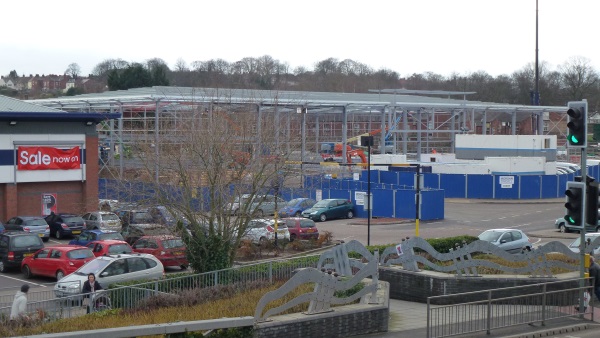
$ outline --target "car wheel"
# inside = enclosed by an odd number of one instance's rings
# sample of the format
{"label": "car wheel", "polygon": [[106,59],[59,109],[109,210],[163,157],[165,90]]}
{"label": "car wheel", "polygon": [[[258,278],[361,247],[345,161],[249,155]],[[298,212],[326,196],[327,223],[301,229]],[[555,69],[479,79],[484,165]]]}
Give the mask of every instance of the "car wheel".
{"label": "car wheel", "polygon": [[322,222],[325,222],[327,219],[327,217],[325,213],[324,213],[319,216],[319,220]]}
{"label": "car wheel", "polygon": [[22,271],[25,279],[28,279],[32,277],[31,271],[28,265],[24,265]]}
{"label": "car wheel", "polygon": [[565,224],[560,224],[559,227],[559,231],[560,233],[564,233],[568,232],[566,228]]}
{"label": "car wheel", "polygon": [[189,267],[186,265],[182,265],[180,266],[181,270],[185,270]]}
{"label": "car wheel", "polygon": [[295,213],[294,216],[297,217],[301,217],[301,212],[299,211]]}
{"label": "car wheel", "polygon": [[347,217],[348,219],[352,219],[354,215],[353,213],[354,212],[350,210],[349,212],[348,210]]}
{"label": "car wheel", "polygon": [[296,238],[296,234],[291,234],[290,237],[290,242],[293,242]]}
{"label": "car wheel", "polygon": [[62,270],[58,270],[56,273],[56,277],[57,281],[61,279],[65,276],[64,272]]}
{"label": "car wheel", "polygon": [[61,239],[62,237],[62,236],[61,232],[57,230],[55,234],[56,239]]}

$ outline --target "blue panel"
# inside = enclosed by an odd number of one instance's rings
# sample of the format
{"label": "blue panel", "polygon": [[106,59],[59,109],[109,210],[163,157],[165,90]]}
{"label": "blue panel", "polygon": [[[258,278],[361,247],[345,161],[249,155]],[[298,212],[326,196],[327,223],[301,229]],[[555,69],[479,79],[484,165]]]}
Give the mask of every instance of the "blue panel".
{"label": "blue panel", "polygon": [[445,191],[445,198],[466,198],[465,184],[466,186],[466,175],[462,174],[441,174],[441,187],[439,187]]}
{"label": "blue panel", "polygon": [[545,175],[543,176],[542,177],[542,198],[556,198],[561,197],[557,194],[559,193],[558,187],[559,177],[563,175]]}
{"label": "blue panel", "polygon": [[431,220],[444,219],[444,190],[429,190],[427,191],[422,191],[421,194],[422,201],[421,212],[421,220]]}
{"label": "blue panel", "polygon": [[424,186],[425,188],[434,189],[440,189],[439,184],[440,186],[440,174],[423,173],[421,177],[424,179]]}
{"label": "blue panel", "polygon": [[399,173],[397,172],[384,171],[380,171],[380,179],[379,183],[388,184],[393,184],[398,185],[399,183]]}
{"label": "blue panel", "polygon": [[520,176],[520,185],[521,183],[520,198],[523,199],[537,199],[541,198],[541,176],[526,175],[524,176]]}
{"label": "blue panel", "polygon": [[[518,199],[519,195],[519,180],[520,176],[516,175],[503,175],[501,176],[494,176],[495,194],[495,199]],[[511,176],[514,178],[514,182],[512,186],[503,188],[500,183],[500,178],[505,176]]]}
{"label": "blue panel", "polygon": [[406,189],[411,188],[409,189],[414,189],[414,185],[415,183],[414,179],[415,173],[413,172],[399,172],[399,184],[402,189]]}
{"label": "blue panel", "polygon": [[[493,176],[489,175],[485,175],[469,174],[467,177],[467,193],[466,198],[479,199],[493,199]],[[448,193],[446,191],[446,196]]]}
{"label": "blue panel", "polygon": [[[413,219],[413,221],[416,217],[415,194],[415,190],[396,190],[395,193],[396,198],[395,201],[395,210],[396,218]],[[426,208],[426,207],[422,205],[422,210]]]}
{"label": "blue panel", "polygon": [[[372,216],[377,217],[393,217],[394,204],[393,201],[394,191],[392,190],[375,189],[371,191],[373,198],[373,205]],[[369,217],[368,216],[365,211],[365,217]]]}

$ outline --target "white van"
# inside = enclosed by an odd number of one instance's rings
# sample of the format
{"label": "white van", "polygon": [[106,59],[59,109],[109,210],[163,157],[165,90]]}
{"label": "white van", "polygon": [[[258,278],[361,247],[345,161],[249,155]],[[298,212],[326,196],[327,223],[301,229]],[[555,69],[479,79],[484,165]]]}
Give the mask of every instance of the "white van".
{"label": "white van", "polygon": [[[586,242],[588,243],[586,249],[586,253],[591,253],[595,256],[600,254],[600,231],[595,233],[586,233],[585,238]],[[581,238],[579,235],[568,247],[572,252],[579,253],[580,249]]]}

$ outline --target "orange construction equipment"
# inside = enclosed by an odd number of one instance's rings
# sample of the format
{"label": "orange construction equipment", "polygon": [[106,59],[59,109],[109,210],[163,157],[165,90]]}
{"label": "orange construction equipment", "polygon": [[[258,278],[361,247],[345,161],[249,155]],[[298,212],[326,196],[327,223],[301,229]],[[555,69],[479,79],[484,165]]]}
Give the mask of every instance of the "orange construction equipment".
{"label": "orange construction equipment", "polygon": [[[361,158],[361,163],[367,163],[367,159],[363,150],[359,149],[354,149],[348,145],[346,147],[346,163],[353,163],[352,157],[357,157]],[[336,144],[334,148],[333,154],[321,154],[322,158],[326,161],[334,161],[334,157],[341,157],[343,153],[341,144]]]}

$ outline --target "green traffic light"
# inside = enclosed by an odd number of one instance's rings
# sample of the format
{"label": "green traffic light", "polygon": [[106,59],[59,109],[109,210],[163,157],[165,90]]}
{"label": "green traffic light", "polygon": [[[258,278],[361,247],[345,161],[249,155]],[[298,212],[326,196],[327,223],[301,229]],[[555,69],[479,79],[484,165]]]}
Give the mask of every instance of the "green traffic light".
{"label": "green traffic light", "polygon": [[576,136],[574,135],[569,135],[569,139],[571,143],[575,144],[579,144],[580,143]]}
{"label": "green traffic light", "polygon": [[570,225],[575,225],[576,222],[575,221],[571,216],[566,216],[565,219]]}

